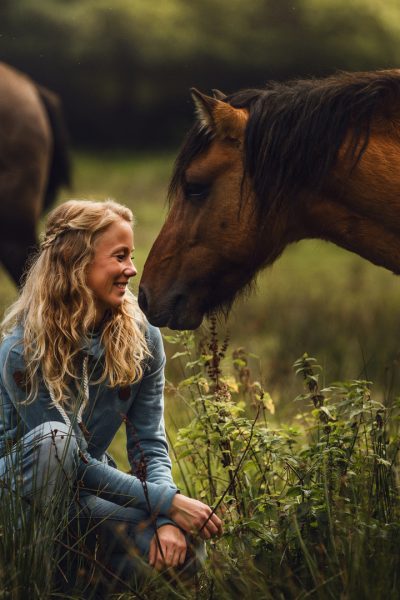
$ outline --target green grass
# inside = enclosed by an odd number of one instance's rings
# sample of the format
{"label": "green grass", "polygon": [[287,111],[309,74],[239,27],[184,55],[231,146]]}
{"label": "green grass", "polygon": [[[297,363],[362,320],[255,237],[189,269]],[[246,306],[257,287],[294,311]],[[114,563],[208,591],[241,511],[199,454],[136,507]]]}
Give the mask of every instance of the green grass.
{"label": "green grass", "polygon": [[[297,356],[306,351],[319,356],[330,379],[360,376],[373,379],[382,392],[387,386],[388,369],[397,363],[398,344],[396,332],[400,330],[400,280],[389,272],[331,244],[315,241],[304,241],[287,249],[275,265],[263,272],[258,279],[258,291],[249,298],[238,302],[227,325],[231,340],[231,347],[245,345],[260,357],[260,366],[265,385],[285,404],[285,396],[293,394],[294,388],[287,376],[291,365]],[[149,250],[164,220],[166,213],[166,192],[174,156],[169,154],[139,156],[111,155],[98,156],[78,154],[76,159],[75,196],[100,198],[111,196],[131,207],[137,219],[136,238],[138,268],[140,273]]]}
{"label": "green grass", "polygon": [[319,356],[329,379],[343,379],[351,377],[361,377],[373,380],[382,394],[398,382],[392,380],[397,371],[399,345],[397,333],[400,327],[400,280],[392,274],[330,244],[317,241],[306,241],[289,248],[275,265],[260,276],[258,294],[234,308],[234,325],[231,329],[234,344],[246,342],[251,351],[259,355],[267,388],[285,405],[285,396],[294,394],[293,379],[288,377],[290,366],[296,357],[305,351]]}
{"label": "green grass", "polygon": [[[227,325],[233,348],[244,344],[260,357],[260,366],[265,385],[285,404],[285,396],[295,391],[287,376],[293,360],[304,351],[318,355],[323,363],[329,378],[343,378],[360,375],[373,379],[382,391],[387,385],[387,370],[397,363],[399,346],[396,333],[400,330],[400,280],[389,272],[331,244],[315,241],[305,241],[288,248],[277,262],[258,277],[258,292],[236,304]],[[100,199],[111,197],[129,206],[136,216],[137,226],[135,230],[136,262],[140,274],[150,248],[166,216],[166,192],[174,158],[173,154],[142,155],[119,153],[100,154],[76,153],[74,160],[74,189],[60,195],[59,202],[71,197]],[[6,307],[15,295],[15,289],[5,274],[0,271],[0,308]],[[139,276],[133,284],[137,288]]]}
{"label": "green grass", "polygon": [[[360,379],[322,387],[323,372],[314,359],[304,355],[294,365],[304,388],[294,417],[281,427],[272,420],[272,402],[252,373],[248,355],[242,350],[231,357],[218,338],[215,325],[211,325],[211,332],[198,352],[193,334],[183,333],[168,336],[183,374],[169,390],[186,410],[186,424],[177,428],[171,426],[171,450],[174,456],[176,480],[182,491],[209,504],[221,515],[225,526],[222,537],[209,543],[206,567],[190,587],[178,574],[174,580],[153,573],[129,584],[133,592],[112,596],[117,600],[139,599],[178,600],[231,600],[255,597],[263,600],[312,598],[320,600],[343,598],[354,600],[397,599],[400,593],[399,568],[400,499],[398,486],[400,402],[392,397],[386,406],[376,399],[372,385]],[[16,523],[26,511],[18,493],[13,500],[3,495],[0,519],[0,597],[43,599],[66,597],[77,600],[107,597],[104,586],[116,583],[110,572],[101,577],[100,559],[92,540],[90,550],[79,540],[69,540],[65,533],[65,520],[55,520],[51,510],[47,518],[24,519],[17,529]],[[58,587],[64,582],[56,563],[63,558],[63,569],[69,573],[66,550],[70,558],[76,552],[78,581],[66,596]]]}
{"label": "green grass", "polygon": [[[297,394],[298,387],[291,373],[291,363],[305,351],[319,357],[329,380],[359,377],[373,380],[380,397],[398,390],[398,378],[400,315],[400,280],[389,272],[333,245],[318,241],[305,241],[288,248],[277,262],[258,277],[257,293],[237,302],[226,325],[220,327],[229,331],[231,349],[243,346],[260,358],[254,360],[263,384],[275,398],[278,414],[285,418],[293,411],[289,398]],[[111,197],[131,207],[138,223],[135,230],[136,262],[140,276],[147,254],[167,214],[166,192],[174,158],[172,153],[149,154],[103,153],[96,154],[77,152],[74,157],[74,189],[60,194],[59,202],[71,197],[101,199]],[[15,296],[15,287],[0,269],[0,309],[6,307]],[[173,363],[168,360],[167,377],[173,381],[180,375]],[[172,407],[167,406],[168,412],[175,413],[172,399]],[[139,275],[132,286],[137,290]],[[166,343],[167,354],[171,354],[171,350]]]}
{"label": "green grass", "polygon": [[[171,332],[166,330],[167,371],[166,416],[174,462],[174,473],[183,490],[214,504],[226,493],[221,505],[226,526],[224,539],[211,546],[209,574],[201,579],[197,598],[349,598],[398,597],[398,552],[399,506],[396,478],[399,442],[398,378],[400,315],[400,282],[396,276],[326,242],[306,241],[289,248],[278,262],[259,276],[257,293],[237,303],[227,324],[220,323],[220,337],[229,329],[230,340],[225,362],[223,380],[230,394],[224,404],[197,346],[208,330],[205,326],[190,343],[191,368],[171,356],[182,348],[171,342]],[[102,199],[110,196],[130,207],[136,216],[136,260],[139,272],[166,215],[166,190],[174,156],[167,154],[152,155],[98,154],[77,153],[75,157],[75,189],[60,196],[59,202],[71,197]],[[310,381],[306,376],[306,394],[295,403],[292,399],[302,393],[302,384],[293,374],[292,363],[305,352],[318,357],[323,369],[318,375],[319,390],[332,381],[353,379],[359,381],[330,387],[324,391],[324,410],[314,404]],[[35,548],[20,540],[28,555],[14,568],[12,581],[3,573],[13,547],[0,545],[4,560],[0,570],[4,591],[18,585],[19,571],[46,559],[54,545],[40,546],[40,555],[28,556]],[[157,580],[141,590],[147,598],[195,597]],[[15,289],[4,272],[0,272],[0,304],[3,309],[15,296]],[[111,448],[122,468],[126,466],[122,429]],[[256,429],[251,433],[262,388],[265,392]],[[373,394],[362,380],[374,380]],[[232,473],[237,481],[236,487],[229,487]],[[251,369],[251,377],[246,381],[244,367]],[[32,597],[47,597],[37,589]],[[212,452],[208,467],[203,458]],[[236,350],[244,346],[249,354]],[[276,415],[269,412],[273,403]]]}

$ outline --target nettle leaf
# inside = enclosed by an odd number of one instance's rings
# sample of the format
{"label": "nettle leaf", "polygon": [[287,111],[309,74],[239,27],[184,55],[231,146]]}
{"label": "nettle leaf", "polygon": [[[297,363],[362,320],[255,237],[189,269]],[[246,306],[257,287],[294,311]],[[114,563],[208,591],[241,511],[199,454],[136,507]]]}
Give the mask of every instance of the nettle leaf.
{"label": "nettle leaf", "polygon": [[[193,448],[192,448],[182,451],[179,452],[179,458],[183,458],[194,455],[193,454]],[[176,448],[178,445],[179,444],[175,444]]]}
{"label": "nettle leaf", "polygon": [[188,387],[197,383],[201,377],[200,374],[197,374],[190,377],[179,382],[178,387],[178,389],[185,387]]}
{"label": "nettle leaf", "polygon": [[188,351],[179,351],[175,353],[171,356],[171,359],[174,359],[185,356],[190,356],[190,352]]}
{"label": "nettle leaf", "polygon": [[247,365],[246,361],[243,360],[239,358],[237,358],[233,360],[232,363],[235,367],[241,368],[246,366]]}
{"label": "nettle leaf", "polygon": [[169,335],[163,334],[163,336],[162,336],[164,340],[171,344],[176,344],[181,343],[182,340],[181,340],[180,336]]}
{"label": "nettle leaf", "polygon": [[238,393],[239,391],[239,385],[233,376],[227,376],[229,377],[225,377],[221,378],[221,382],[225,384],[231,392]]}
{"label": "nettle leaf", "polygon": [[236,499],[234,496],[230,495],[225,495],[224,500],[224,504],[233,503],[237,500]]}
{"label": "nettle leaf", "polygon": [[360,407],[362,408],[358,408],[350,412],[349,418],[350,420],[354,419],[354,417],[358,416],[364,413],[365,411],[364,407]]}
{"label": "nettle leaf", "polygon": [[324,413],[329,420],[334,421],[336,420],[336,417],[332,415],[332,414],[329,409],[325,406],[323,406],[319,408],[319,413]]}
{"label": "nettle leaf", "polygon": [[286,490],[285,497],[294,497],[302,494],[302,487],[300,486],[292,486]]}

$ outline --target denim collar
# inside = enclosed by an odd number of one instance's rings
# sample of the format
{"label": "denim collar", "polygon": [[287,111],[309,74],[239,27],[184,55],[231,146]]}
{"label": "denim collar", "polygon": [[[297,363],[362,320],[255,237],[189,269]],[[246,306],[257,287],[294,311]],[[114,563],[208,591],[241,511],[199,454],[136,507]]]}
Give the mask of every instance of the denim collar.
{"label": "denim collar", "polygon": [[86,336],[82,343],[81,347],[82,351],[93,357],[98,359],[103,356],[104,352],[104,347],[101,340],[102,336],[102,330],[95,332],[86,334]]}

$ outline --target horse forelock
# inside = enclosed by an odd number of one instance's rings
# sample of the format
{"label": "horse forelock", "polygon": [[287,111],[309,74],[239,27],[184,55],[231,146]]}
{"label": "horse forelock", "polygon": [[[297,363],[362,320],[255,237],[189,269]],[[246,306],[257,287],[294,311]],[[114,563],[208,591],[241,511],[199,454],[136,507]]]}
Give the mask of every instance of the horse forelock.
{"label": "horse forelock", "polygon": [[174,164],[173,172],[169,186],[168,193],[168,200],[170,205],[179,188],[185,183],[185,174],[188,167],[195,158],[207,150],[211,144],[213,137],[212,132],[197,122],[189,131],[185,138]]}

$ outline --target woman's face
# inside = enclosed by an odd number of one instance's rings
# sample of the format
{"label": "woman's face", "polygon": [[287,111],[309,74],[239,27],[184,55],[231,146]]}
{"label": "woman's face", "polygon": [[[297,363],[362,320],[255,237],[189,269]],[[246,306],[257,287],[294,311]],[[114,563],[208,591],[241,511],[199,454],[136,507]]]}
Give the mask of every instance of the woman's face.
{"label": "woman's face", "polygon": [[116,308],[122,304],[129,279],[138,273],[132,261],[133,243],[133,234],[131,226],[127,221],[121,219],[111,225],[97,238],[94,248],[94,257],[88,268],[86,281],[88,286],[94,294],[96,307],[96,323],[100,322],[108,308]]}

